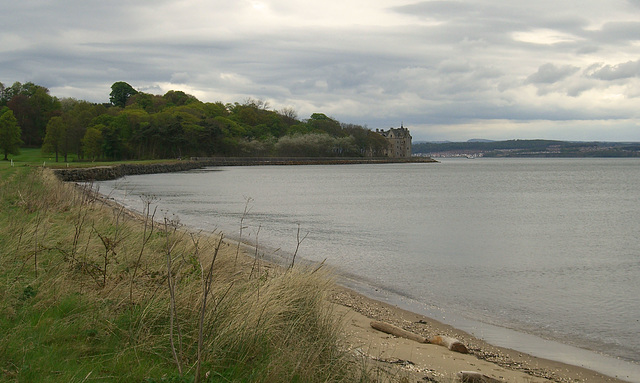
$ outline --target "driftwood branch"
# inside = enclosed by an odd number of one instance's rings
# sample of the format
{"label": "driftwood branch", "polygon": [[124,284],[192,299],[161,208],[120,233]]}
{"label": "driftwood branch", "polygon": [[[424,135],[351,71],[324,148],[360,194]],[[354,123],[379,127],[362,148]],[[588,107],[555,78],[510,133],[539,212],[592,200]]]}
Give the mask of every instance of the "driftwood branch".
{"label": "driftwood branch", "polygon": [[428,339],[417,334],[413,333],[391,324],[379,321],[373,321],[369,323],[371,327],[379,331],[399,337],[415,341],[419,343],[429,343],[446,347],[450,350],[453,351],[466,354],[468,350],[466,346],[458,340],[454,338],[445,336],[435,336]]}
{"label": "driftwood branch", "polygon": [[427,339],[417,334],[410,332],[398,327],[388,323],[377,321],[372,321],[370,324],[371,327],[377,330],[399,337],[415,341],[421,343],[428,343]]}

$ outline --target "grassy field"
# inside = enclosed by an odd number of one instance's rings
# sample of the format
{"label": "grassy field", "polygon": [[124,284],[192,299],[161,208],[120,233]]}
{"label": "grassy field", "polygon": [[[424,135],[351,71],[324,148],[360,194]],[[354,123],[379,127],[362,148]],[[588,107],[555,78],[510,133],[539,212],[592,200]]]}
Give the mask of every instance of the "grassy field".
{"label": "grassy field", "polygon": [[[59,156],[59,162],[55,163],[55,155],[51,154],[43,154],[40,148],[22,148],[19,155],[9,155],[9,160],[13,160],[15,166],[28,164],[29,165],[41,165],[62,167],[65,166],[64,157]],[[76,159],[76,155],[70,155],[67,159],[70,164],[74,163]],[[11,165],[11,161],[4,161],[0,160],[0,167]]]}
{"label": "grassy field", "polygon": [[274,267],[240,253],[238,247],[221,239],[223,233],[191,233],[183,230],[168,219],[158,216],[151,201],[146,201],[144,215],[136,217],[118,206],[110,206],[86,190],[59,181],[40,163],[49,159],[35,150],[24,150],[22,155],[13,157],[14,165],[0,161],[0,355],[0,382],[88,382],[92,381],[141,382],[362,382],[373,381],[363,364],[341,348],[340,327],[325,298],[332,285],[322,270],[285,269]]}
{"label": "grassy field", "polygon": [[0,168],[15,166],[36,166],[48,168],[81,167],[87,167],[119,164],[124,163],[165,163],[174,162],[178,160],[156,160],[134,161],[97,161],[93,162],[89,161],[77,161],[75,155],[69,155],[65,163],[63,157],[59,155],[58,162],[55,162],[55,155],[51,154],[43,154],[40,148],[22,148],[20,155],[9,155],[9,161],[4,161],[0,159]]}

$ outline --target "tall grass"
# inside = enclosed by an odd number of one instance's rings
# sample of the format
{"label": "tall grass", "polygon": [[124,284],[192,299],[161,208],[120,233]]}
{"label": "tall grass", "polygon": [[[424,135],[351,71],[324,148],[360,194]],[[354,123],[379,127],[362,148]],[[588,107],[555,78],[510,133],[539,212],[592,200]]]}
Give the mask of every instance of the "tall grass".
{"label": "tall grass", "polygon": [[[237,247],[221,240],[221,233],[189,233],[167,219],[160,225],[152,221],[154,214],[135,216],[116,206],[111,206],[77,186],[61,183],[45,168],[5,167],[0,170],[0,373],[0,381],[41,382],[81,382],[94,380],[132,382],[186,382],[194,380],[212,382],[282,382],[371,381],[364,368],[341,348],[340,327],[325,298],[331,286],[330,278],[321,271],[262,267],[256,271],[249,257],[237,257]],[[147,203],[147,213],[153,208]]]}

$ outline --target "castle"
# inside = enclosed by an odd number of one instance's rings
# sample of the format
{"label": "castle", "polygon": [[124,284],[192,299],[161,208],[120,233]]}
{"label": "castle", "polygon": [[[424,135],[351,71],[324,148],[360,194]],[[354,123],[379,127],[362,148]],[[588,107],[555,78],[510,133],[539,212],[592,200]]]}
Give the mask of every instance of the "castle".
{"label": "castle", "polygon": [[408,129],[404,128],[402,123],[400,128],[391,128],[386,131],[382,129],[376,129],[376,133],[380,134],[388,140],[389,146],[387,150],[385,150],[385,156],[394,158],[411,157],[412,138]]}

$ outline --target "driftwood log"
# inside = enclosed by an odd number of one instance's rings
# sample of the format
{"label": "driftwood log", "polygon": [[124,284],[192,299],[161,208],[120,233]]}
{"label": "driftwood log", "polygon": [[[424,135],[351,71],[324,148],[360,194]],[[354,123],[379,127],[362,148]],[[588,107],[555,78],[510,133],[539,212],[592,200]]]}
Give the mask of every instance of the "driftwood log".
{"label": "driftwood log", "polygon": [[454,338],[445,336],[438,336],[440,335],[429,338],[428,341],[430,343],[440,345],[448,348],[449,350],[465,354],[469,352],[466,346],[458,340]]}
{"label": "driftwood log", "polygon": [[503,381],[489,377],[489,376],[477,372],[467,371],[461,371],[457,373],[457,377],[461,382],[466,383],[503,383]]}
{"label": "driftwood log", "polygon": [[454,338],[445,336],[435,336],[428,339],[417,334],[413,333],[391,324],[379,321],[373,321],[369,323],[371,327],[382,332],[421,343],[429,343],[447,347],[449,350],[465,354],[469,352],[466,346],[458,340]]}
{"label": "driftwood log", "polygon": [[398,327],[391,324],[379,321],[372,321],[370,324],[371,327],[375,329],[395,336],[400,337],[411,340],[421,343],[428,343],[427,339],[417,334],[410,332]]}

